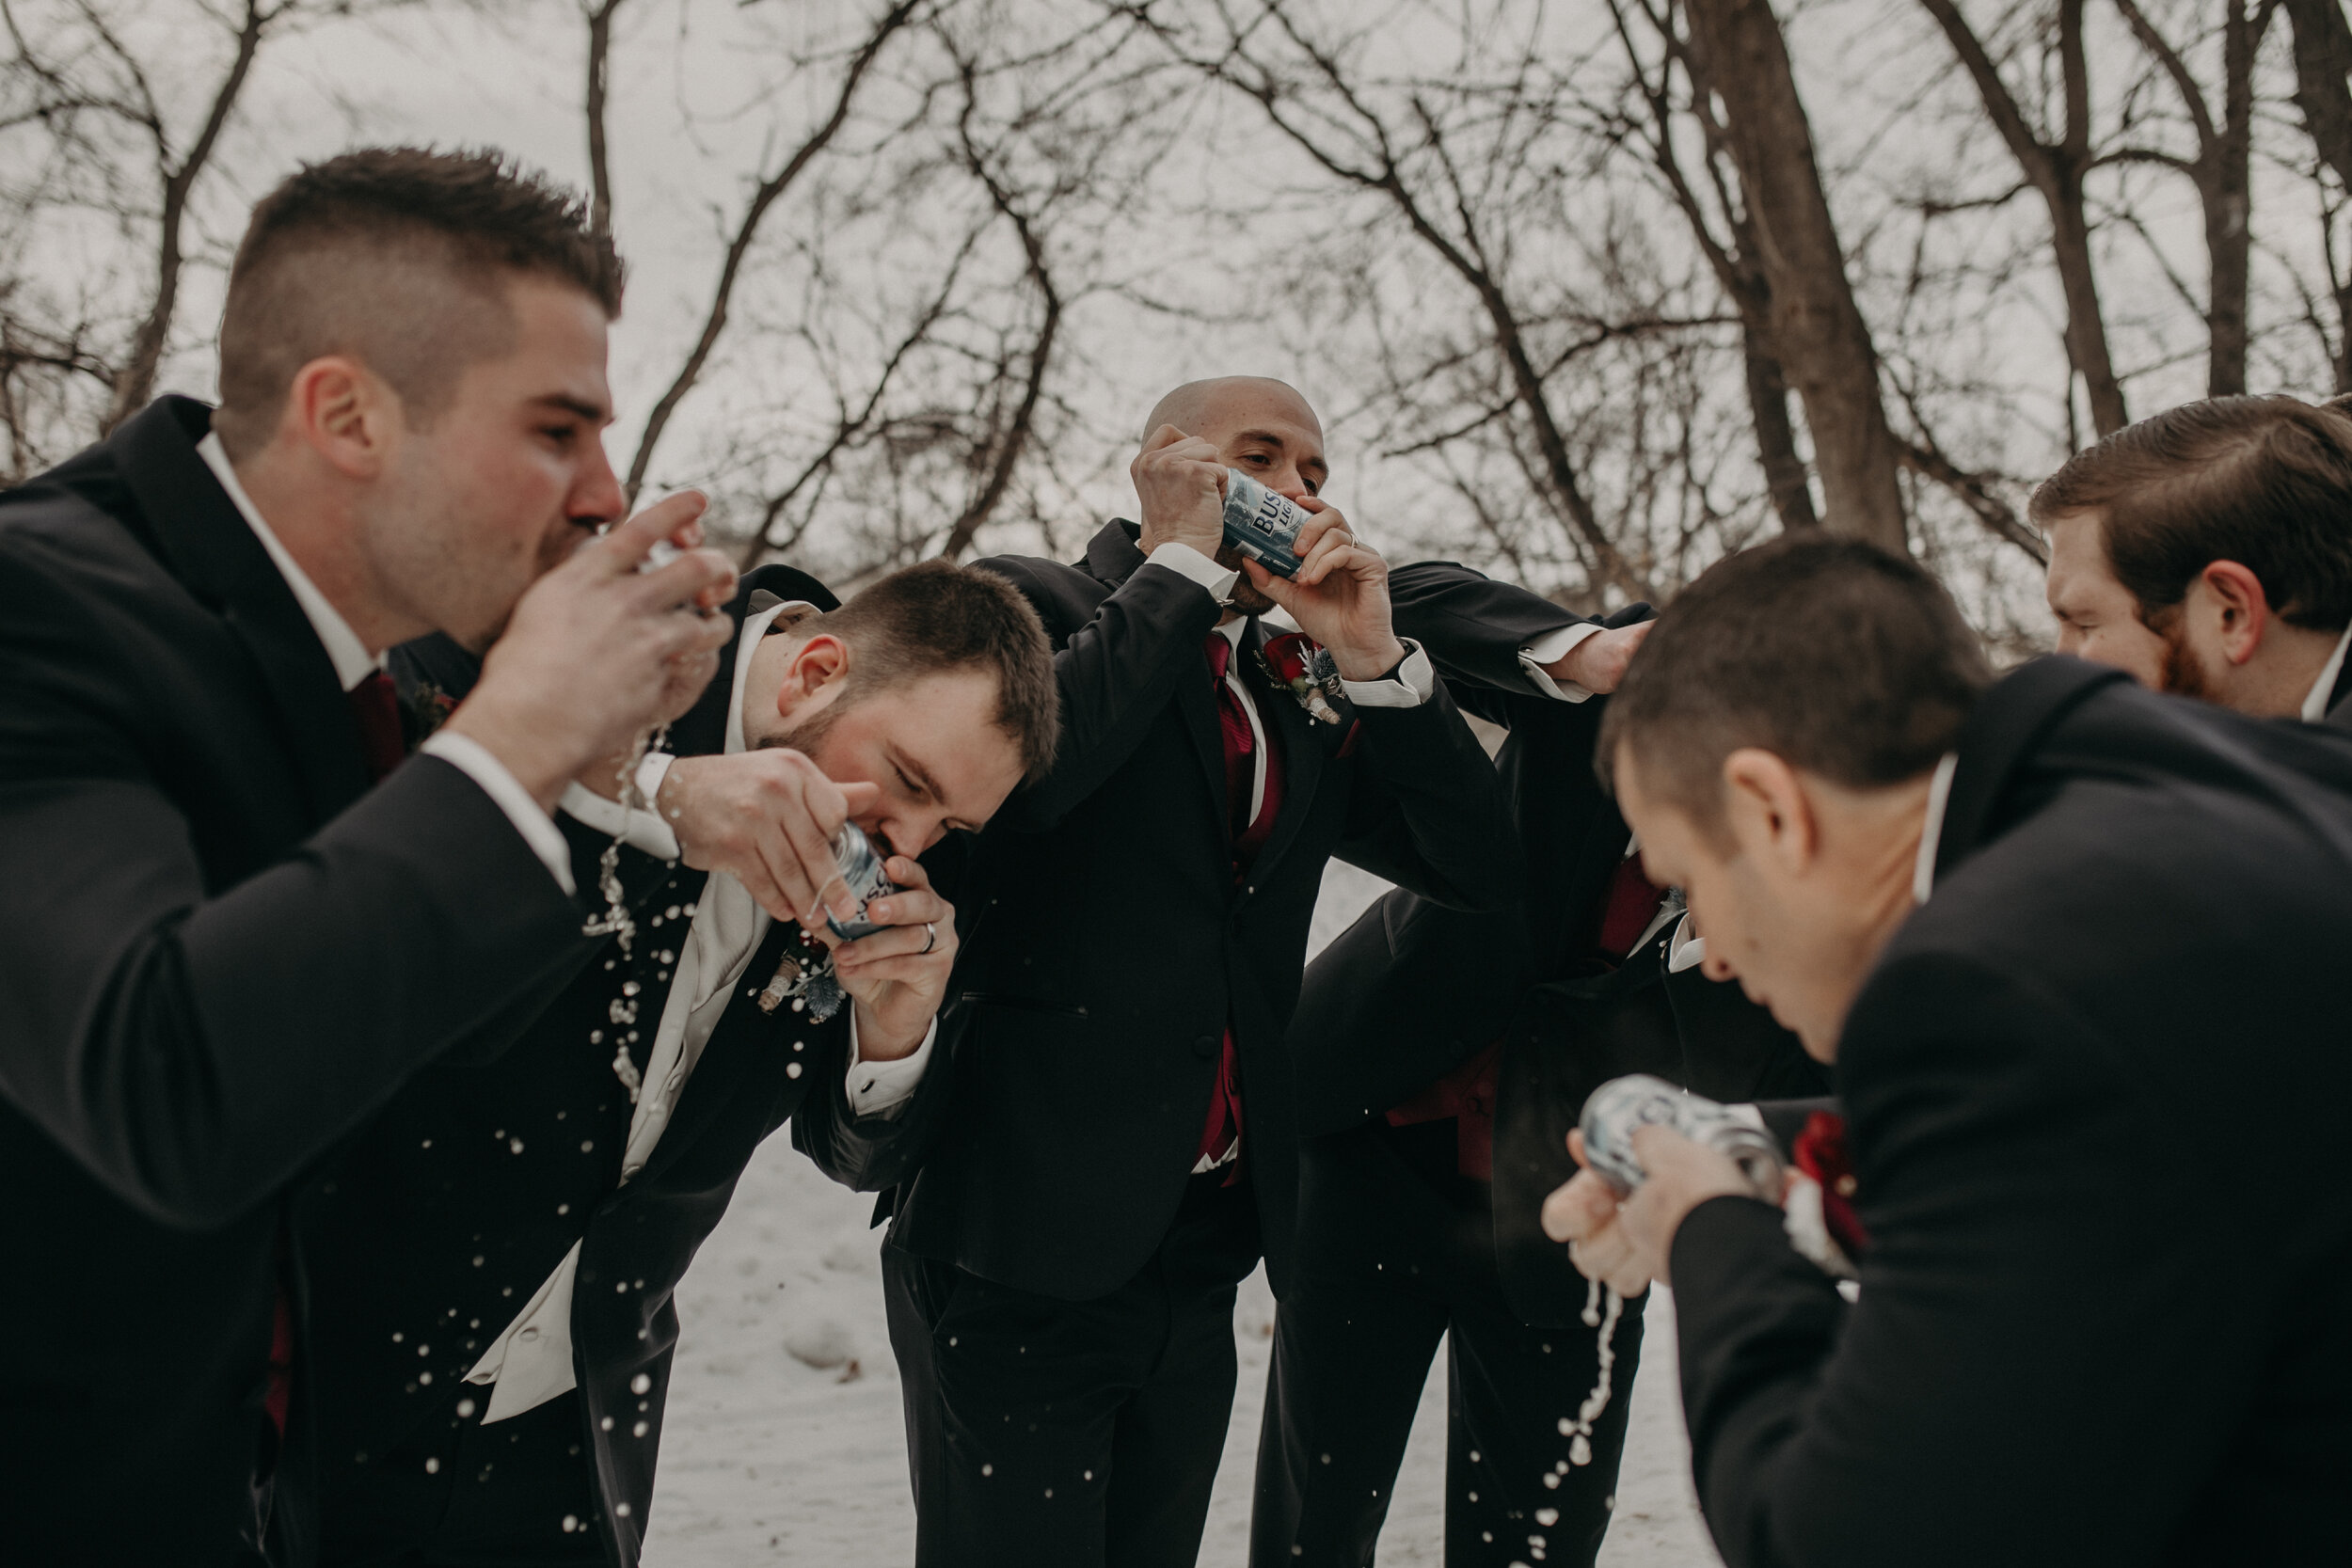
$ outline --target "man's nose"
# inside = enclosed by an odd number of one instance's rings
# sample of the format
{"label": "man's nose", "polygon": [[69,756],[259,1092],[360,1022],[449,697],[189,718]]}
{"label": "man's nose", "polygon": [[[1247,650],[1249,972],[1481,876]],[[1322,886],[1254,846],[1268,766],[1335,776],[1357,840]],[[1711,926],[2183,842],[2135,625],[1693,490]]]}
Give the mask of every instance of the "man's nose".
{"label": "man's nose", "polygon": [[944,836],[944,818],[936,815],[914,816],[897,815],[883,819],[869,831],[869,837],[877,834],[890,847],[890,853],[909,859],[917,859]]}
{"label": "man's nose", "polygon": [[1268,487],[1291,500],[1298,501],[1311,494],[1295,462],[1285,464],[1268,483]]}
{"label": "man's nose", "polygon": [[622,520],[628,501],[600,439],[595,442],[572,488],[567,508],[569,517],[585,526],[596,527]]}

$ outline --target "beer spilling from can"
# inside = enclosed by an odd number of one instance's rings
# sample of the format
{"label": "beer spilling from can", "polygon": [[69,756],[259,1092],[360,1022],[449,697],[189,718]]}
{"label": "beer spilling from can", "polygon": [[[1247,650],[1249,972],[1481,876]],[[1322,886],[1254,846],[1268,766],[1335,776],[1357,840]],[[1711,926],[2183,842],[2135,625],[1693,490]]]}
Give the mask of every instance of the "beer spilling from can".
{"label": "beer spilling from can", "polygon": [[1768,1133],[1734,1114],[1728,1107],[1649,1075],[1638,1074],[1614,1079],[1598,1086],[1586,1101],[1580,1122],[1588,1164],[1622,1197],[1647,1179],[1630,1142],[1634,1132],[1643,1126],[1661,1125],[1732,1158],[1756,1196],[1778,1206],[1784,1188],[1783,1165],[1776,1147]]}
{"label": "beer spilling from can", "polygon": [[1223,511],[1223,536],[1226,542],[1270,572],[1286,578],[1294,578],[1303,563],[1294,548],[1298,532],[1313,514],[1241,471],[1229,467]]}
{"label": "beer spilling from can", "polygon": [[858,901],[858,911],[847,923],[827,914],[827,924],[834,935],[845,941],[854,941],[888,927],[865,920],[866,908],[872,901],[899,890],[883,875],[882,856],[857,824],[846,821],[831,844],[836,865],[851,895]]}

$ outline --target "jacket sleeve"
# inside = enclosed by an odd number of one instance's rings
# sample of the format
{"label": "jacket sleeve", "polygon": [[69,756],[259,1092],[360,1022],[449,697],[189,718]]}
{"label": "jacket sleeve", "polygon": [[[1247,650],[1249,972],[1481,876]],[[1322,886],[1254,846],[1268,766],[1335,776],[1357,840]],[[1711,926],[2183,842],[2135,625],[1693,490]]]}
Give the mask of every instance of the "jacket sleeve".
{"label": "jacket sleeve", "polygon": [[792,1144],[834,1180],[859,1192],[882,1192],[910,1180],[944,1123],[953,1093],[957,1047],[972,1009],[959,1006],[943,1010],[928,1065],[914,1093],[887,1115],[858,1117],[850,1108],[847,1094],[847,1028],[839,1030],[840,1041],[827,1058],[825,1088],[804,1098],[792,1117]]}
{"label": "jacket sleeve", "polygon": [[1398,635],[1421,641],[1465,709],[1510,728],[1510,709],[1527,704],[1551,705],[1559,701],[1537,690],[1519,661],[1520,650],[1557,631],[1579,625],[1620,626],[1648,617],[1647,605],[1634,605],[1604,620],[1576,614],[1526,589],[1492,579],[1470,568],[1451,562],[1422,562],[1393,568],[1390,582],[1393,622]]}
{"label": "jacket sleeve", "polygon": [[15,560],[0,580],[0,1093],[125,1201],[162,1222],[194,1227],[226,1220],[269,1194],[390,1095],[407,1073],[544,989],[581,956],[580,914],[495,803],[460,770],[429,756],[413,759],[279,862],[230,886],[213,887],[186,818],[147,762],[137,672],[124,668],[71,588]]}
{"label": "jacket sleeve", "polygon": [[1055,665],[1060,709],[1057,758],[1049,775],[1016,793],[999,814],[1025,832],[1044,832],[1094,792],[1130,756],[1175,693],[1176,683],[1197,661],[1198,648],[1220,617],[1218,605],[1203,588],[1179,573],[1146,562],[1077,626],[1070,626],[1048,584],[1047,575],[1071,568],[1016,558],[998,558],[977,564],[1009,578],[1038,609],[1057,644]]}
{"label": "jacket sleeve", "polygon": [[2217,1276],[2213,1243],[2236,1235],[2258,1260],[2262,1245],[2206,1169],[2185,1158],[2144,1087],[2113,1065],[2133,1053],[2094,1038],[2061,1001],[2022,977],[1944,953],[1904,957],[1875,976],[1847,1024],[1841,1071],[1864,1223],[1872,1236],[1853,1307],[1786,1244],[1775,1210],[1746,1198],[1711,1199],[1685,1218],[1671,1251],[1686,1412],[1703,1509],[1728,1568],[2067,1564],[2156,1560],[2251,1402],[2280,1300],[2262,1283]]}
{"label": "jacket sleeve", "polygon": [[1335,851],[1339,857],[1450,909],[1494,910],[1520,896],[1524,883],[1517,838],[1495,768],[1440,682],[1428,701],[1411,708],[1359,708],[1356,772],[1344,833]]}

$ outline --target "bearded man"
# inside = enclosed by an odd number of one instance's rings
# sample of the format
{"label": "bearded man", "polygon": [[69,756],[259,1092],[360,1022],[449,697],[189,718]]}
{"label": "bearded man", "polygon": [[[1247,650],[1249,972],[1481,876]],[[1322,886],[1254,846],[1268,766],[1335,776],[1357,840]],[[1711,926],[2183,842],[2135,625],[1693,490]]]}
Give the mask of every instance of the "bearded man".
{"label": "bearded man", "polygon": [[2152,689],[2204,699],[2249,715],[2322,721],[2352,699],[2346,647],[2352,641],[2352,416],[2274,396],[2221,398],[2188,404],[2127,427],[2077,454],[2033,493],[2029,513],[2051,544],[2045,595],[2059,625],[2058,651],[2121,668]]}
{"label": "bearded man", "polygon": [[[318,1324],[324,1560],[334,1564],[635,1563],[647,1527],[672,1353],[680,1331],[673,1293],[760,1141],[790,1118],[796,1145],[841,1181],[873,1189],[898,1180],[946,1102],[938,1012],[957,950],[953,914],[917,859],[949,834],[978,832],[1021,780],[1045,771],[1057,734],[1051,655],[1034,611],[1001,577],[939,561],[887,575],[841,605],[818,580],[782,565],[756,569],[728,610],[739,633],[723,672],[656,752],[592,765],[562,800],[583,885],[613,845],[631,932],[611,937],[514,1045],[492,1058],[451,1060],[421,1075],[318,1175],[301,1203]],[[896,890],[859,907],[837,870],[831,840],[847,820],[866,835]],[[404,651],[409,683],[463,690],[466,664],[446,643]],[[844,942],[827,916],[879,927]],[[613,800],[626,772],[636,809]]]}

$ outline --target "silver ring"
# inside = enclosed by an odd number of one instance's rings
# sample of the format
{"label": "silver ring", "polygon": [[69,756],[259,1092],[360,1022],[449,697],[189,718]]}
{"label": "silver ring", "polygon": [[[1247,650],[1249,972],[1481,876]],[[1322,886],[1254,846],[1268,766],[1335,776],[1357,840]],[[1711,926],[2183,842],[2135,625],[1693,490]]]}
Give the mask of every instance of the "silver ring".
{"label": "silver ring", "polygon": [[918,956],[928,955],[935,949],[936,943],[936,928],[934,923],[926,923],[927,943],[924,949],[920,950]]}

